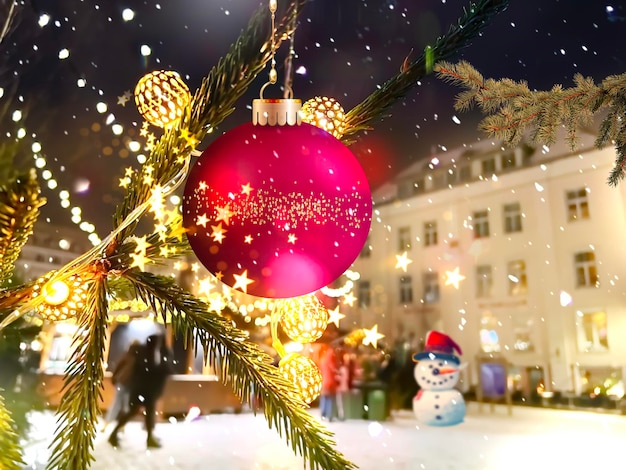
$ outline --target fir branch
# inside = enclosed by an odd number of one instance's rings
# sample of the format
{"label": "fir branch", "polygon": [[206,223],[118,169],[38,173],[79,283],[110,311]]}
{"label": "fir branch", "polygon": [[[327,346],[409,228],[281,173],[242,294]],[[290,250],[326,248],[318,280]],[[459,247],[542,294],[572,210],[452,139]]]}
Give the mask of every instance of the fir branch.
{"label": "fir branch", "polygon": [[32,296],[33,290],[34,282],[10,288],[0,291],[0,321],[1,323],[10,312],[26,301]]}
{"label": "fir branch", "polygon": [[600,111],[608,111],[600,125],[598,136],[595,142],[596,147],[601,148],[609,142],[614,142],[617,155],[614,166],[608,177],[608,184],[615,187],[626,175],[624,168],[626,161],[626,128],[623,121],[626,116],[626,74],[608,76],[597,86],[592,79],[578,74],[574,77],[575,87],[565,88],[557,83],[548,91],[531,91],[526,82],[518,82],[508,79],[485,79],[469,63],[462,61],[457,64],[441,63],[436,65],[435,70],[440,78],[465,89],[456,99],[455,106],[457,110],[466,111],[476,105],[486,115],[479,125],[480,129],[492,137],[499,138],[512,145],[519,143],[528,130],[533,142],[544,145],[553,145],[557,139],[557,130],[565,128],[567,145],[573,150],[577,147],[579,129],[589,126]]}
{"label": "fir branch", "polygon": [[[194,147],[192,143],[199,142],[234,110],[234,104],[245,92],[250,84],[263,69],[271,56],[270,51],[271,38],[269,28],[270,21],[267,5],[259,8],[248,24],[247,30],[243,32],[227,53],[210,72],[194,95],[186,112],[176,128],[167,129],[149,156],[146,166],[150,166],[153,170],[154,185],[150,185],[144,183],[142,173],[138,172],[132,176],[128,191],[122,204],[118,207],[114,219],[114,226],[118,227],[126,217],[150,198],[152,190],[155,185],[165,185],[182,170],[185,159],[189,157]],[[276,35],[278,43],[292,32],[290,26],[306,0],[298,0],[290,5],[281,21],[276,25]],[[136,227],[137,222],[121,232],[116,238],[115,245],[120,244]],[[183,129],[188,136],[181,136]]]}
{"label": "fir branch", "polygon": [[23,247],[32,233],[34,226],[39,214],[39,208],[45,204],[46,200],[41,196],[35,170],[34,169],[18,177],[10,183],[0,188],[0,260],[0,284],[11,277],[14,267]]}
{"label": "fir branch", "polygon": [[263,394],[264,413],[270,427],[275,427],[280,435],[285,438],[295,452],[300,453],[308,462],[311,469],[335,470],[347,470],[356,467],[335,449],[331,438],[332,434],[324,428],[308,413],[304,404],[297,399],[294,387],[279,374],[270,357],[255,344],[247,340],[247,335],[221,316],[208,313],[206,305],[180,287],[170,278],[131,269],[125,275],[135,286],[138,296],[163,317],[170,312],[174,331],[185,339],[186,344],[201,345],[207,358],[225,383],[229,382],[235,392],[243,402],[251,403],[251,386]]}
{"label": "fir branch", "polygon": [[6,407],[3,396],[0,393],[0,469],[7,470],[21,470],[24,464],[22,457],[22,451],[19,442],[19,437],[15,430],[15,426],[10,413]]}
{"label": "fir branch", "polygon": [[57,411],[57,427],[51,447],[51,456],[46,468],[59,470],[76,469],[88,469],[94,458],[93,453],[97,419],[99,412],[99,403],[102,397],[103,379],[104,375],[103,364],[107,324],[107,287],[104,278],[98,278],[90,285],[87,306],[76,318],[78,329],[73,342],[73,352],[65,374],[64,393]]}
{"label": "fir branch", "polygon": [[346,114],[346,131],[343,138],[344,142],[349,143],[353,141],[352,137],[359,133],[371,129],[371,122],[376,119],[383,119],[389,108],[406,95],[416,84],[420,80],[430,72],[429,65],[432,61],[438,62],[450,57],[460,49],[468,45],[470,40],[479,34],[494,16],[506,9],[508,5],[508,0],[481,0],[472,4],[468,10],[464,10],[464,15],[458,20],[458,24],[451,26],[447,34],[437,39],[434,46],[428,48],[420,58],[405,67],[396,75],[388,80],[364,100]]}

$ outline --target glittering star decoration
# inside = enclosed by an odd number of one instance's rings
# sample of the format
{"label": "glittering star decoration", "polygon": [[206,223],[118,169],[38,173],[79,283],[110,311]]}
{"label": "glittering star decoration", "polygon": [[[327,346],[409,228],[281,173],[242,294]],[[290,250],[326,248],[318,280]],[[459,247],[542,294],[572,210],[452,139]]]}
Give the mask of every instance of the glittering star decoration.
{"label": "glittering star decoration", "polygon": [[345,319],[345,315],[339,312],[339,306],[335,307],[337,308],[328,311],[329,316],[328,323],[334,323],[337,328],[339,328],[339,323],[344,317]]}
{"label": "glittering star decoration", "polygon": [[295,244],[295,243],[297,240],[297,238],[295,234],[289,234],[288,237],[288,243]]}
{"label": "glittering star decoration", "polygon": [[241,193],[245,195],[249,196],[252,190],[250,183],[246,183],[245,185],[242,185]]}
{"label": "glittering star decoration", "polygon": [[230,219],[234,214],[230,209],[229,204],[225,205],[227,206],[221,207],[216,207],[217,213],[218,211],[215,221],[223,221],[227,226],[229,223]]}
{"label": "glittering star decoration", "polygon": [[117,104],[123,106],[124,108],[126,104],[130,99],[132,95],[129,89],[121,95],[117,97]]}
{"label": "glittering star decoration", "polygon": [[249,244],[251,244],[253,240],[253,237],[250,235],[246,235],[244,238],[244,243]]}
{"label": "glittering star decoration", "polygon": [[397,269],[401,269],[405,272],[407,272],[408,265],[412,263],[413,262],[412,260],[408,258],[408,255],[406,251],[401,255],[396,255],[396,263],[395,268]]}
{"label": "glittering star decoration", "polygon": [[248,285],[254,282],[254,280],[248,279],[247,274],[249,273],[245,269],[241,275],[234,274],[235,280],[235,282],[233,286],[233,289],[237,289],[243,291],[241,292],[247,293],[247,289]]}
{"label": "glittering star decoration", "polygon": [[446,275],[445,286],[451,285],[458,289],[460,281],[461,281],[467,278],[466,277],[459,273],[459,267],[457,267],[452,271],[446,271]]}
{"label": "glittering star decoration", "polygon": [[372,347],[377,348],[377,341],[385,337],[385,335],[378,332],[378,326],[377,324],[371,329],[367,329],[363,328],[364,337],[362,340],[362,344],[366,346],[369,345],[374,346]]}
{"label": "glittering star decoration", "polygon": [[222,226],[221,222],[217,225],[211,225],[211,227],[212,231],[211,236],[215,242],[220,243],[224,240],[226,231]]}
{"label": "glittering star decoration", "polygon": [[197,215],[196,221],[196,225],[205,227],[206,229],[206,225],[209,221],[209,220],[206,214],[207,213],[205,213],[198,216]]}

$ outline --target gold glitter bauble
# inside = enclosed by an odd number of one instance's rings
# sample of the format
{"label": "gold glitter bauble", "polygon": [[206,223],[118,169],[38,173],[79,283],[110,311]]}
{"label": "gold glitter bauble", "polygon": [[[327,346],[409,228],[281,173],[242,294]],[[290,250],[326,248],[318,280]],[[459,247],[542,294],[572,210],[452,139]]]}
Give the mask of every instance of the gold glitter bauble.
{"label": "gold glitter bauble", "polygon": [[322,376],[319,369],[313,360],[309,358],[296,353],[290,353],[282,359],[279,364],[279,371],[287,381],[295,384],[299,396],[305,403],[310,404],[320,395],[322,386]]}
{"label": "gold glitter bauble", "polygon": [[278,308],[281,310],[281,325],[284,331],[291,340],[303,343],[309,343],[314,341],[321,337],[327,327],[329,315],[327,309],[314,294],[282,300]]}
{"label": "gold glitter bauble", "polygon": [[184,110],[190,103],[191,96],[188,88],[176,71],[155,71],[143,76],[137,84],[134,93],[136,105],[141,115],[151,124],[163,128],[173,124],[181,118]]}
{"label": "gold glitter bauble", "polygon": [[302,121],[320,128],[328,132],[338,139],[342,137],[345,130],[345,116],[343,107],[333,98],[321,97],[316,97],[305,102],[301,109],[302,117]]}
{"label": "gold glitter bauble", "polygon": [[84,308],[87,297],[87,282],[80,276],[76,274],[62,280],[52,280],[55,272],[54,271],[38,279],[33,287],[32,298],[43,296],[44,301],[36,306],[36,311],[42,319],[53,322],[58,321],[64,321],[75,317],[79,311]]}

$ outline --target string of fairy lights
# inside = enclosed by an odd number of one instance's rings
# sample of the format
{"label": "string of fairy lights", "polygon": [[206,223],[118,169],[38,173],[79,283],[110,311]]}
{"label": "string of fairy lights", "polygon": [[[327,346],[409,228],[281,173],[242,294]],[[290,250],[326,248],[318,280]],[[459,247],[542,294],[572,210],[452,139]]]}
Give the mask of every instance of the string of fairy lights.
{"label": "string of fairy lights", "polygon": [[[289,298],[268,299],[254,298],[224,284],[212,273],[200,278],[198,263],[193,263],[190,270],[196,274],[194,282],[198,297],[206,302],[208,310],[219,314],[227,308],[242,315],[247,323],[254,320],[256,326],[270,326],[273,346],[280,357],[279,369],[287,380],[298,385],[302,400],[309,404],[321,393],[321,373],[313,360],[305,355],[287,350],[279,338],[278,326],[291,341],[302,345],[315,342],[322,336],[330,322],[337,327],[345,315],[341,313],[339,304],[352,306],[356,300],[352,291],[360,274],[351,270],[345,271],[343,284],[321,288],[321,293],[329,297],[341,300],[335,308],[329,310],[315,293]],[[144,208],[153,214],[155,221],[155,233],[181,238],[185,233],[180,212],[180,199],[171,193],[178,183],[168,184],[166,188],[155,187],[152,176],[154,169],[147,165],[145,156],[139,152],[143,149],[150,151],[155,147],[157,138],[149,129],[149,124],[164,129],[177,123],[190,103],[191,93],[177,72],[160,70],[145,75],[138,83],[134,91],[134,101],[145,122],[138,134],[146,140],[144,144],[132,139],[128,141],[127,147],[136,154],[140,169],[127,168],[118,185],[123,189],[131,183],[131,177],[140,176],[143,183],[151,188],[152,196]],[[58,279],[54,271],[36,280],[31,297],[31,303],[41,319],[54,322],[71,321],[86,301],[86,286],[91,280],[77,269]],[[345,112],[342,107],[334,98],[316,97],[304,103],[300,111],[303,122],[323,129],[339,140],[343,136]],[[73,223],[89,234],[89,239],[96,247],[104,243],[96,233],[94,225],[83,219],[81,207],[70,202],[70,191],[60,187],[43,153],[41,143],[34,141],[31,148],[36,165],[50,190],[58,190],[61,207],[70,211]],[[132,260],[130,266],[144,270],[154,262],[148,255],[149,243],[145,237],[135,237],[136,250],[130,256]],[[378,331],[378,324],[369,329],[361,328],[350,334],[348,339],[360,344],[376,347],[384,335]],[[114,312],[145,312],[150,308],[137,298],[129,301],[111,300],[108,308]],[[94,108],[101,114],[109,113],[104,121],[116,136],[124,134],[124,126],[117,122],[107,103],[99,99]],[[410,261],[405,253],[398,258],[396,267],[405,270]],[[125,106],[133,94],[127,91],[118,98],[118,105]],[[173,269],[179,271],[190,268],[186,262],[178,261],[173,264]],[[111,319],[118,321],[130,320],[128,313],[121,313]],[[176,176],[179,183],[187,174],[189,164],[188,160],[181,174]],[[275,60],[272,56],[270,80],[275,83]],[[277,6],[275,0],[270,0],[269,5],[273,20]],[[165,257],[174,254],[165,246],[158,255]],[[60,51],[59,59],[69,58],[69,51]],[[21,121],[21,114],[17,110],[14,114],[14,122]],[[16,135],[26,138],[27,131],[21,128]],[[125,10],[125,21],[132,19],[131,12]],[[170,197],[171,208],[166,208],[165,197]],[[81,78],[77,86],[84,87],[87,83]],[[193,149],[199,143],[188,141]],[[457,270],[456,287],[461,278]],[[192,139],[188,134],[181,137]],[[272,55],[276,52],[273,45]]]}

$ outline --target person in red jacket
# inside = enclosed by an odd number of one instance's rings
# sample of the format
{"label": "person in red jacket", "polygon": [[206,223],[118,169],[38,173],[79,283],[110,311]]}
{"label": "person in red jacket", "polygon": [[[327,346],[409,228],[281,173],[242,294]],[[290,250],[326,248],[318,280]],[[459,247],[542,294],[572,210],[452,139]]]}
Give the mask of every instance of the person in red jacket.
{"label": "person in red jacket", "polygon": [[320,366],[320,370],[322,377],[322,386],[320,400],[321,419],[326,420],[333,421],[333,412],[337,389],[337,359],[334,349],[328,345],[323,345],[321,353]]}

